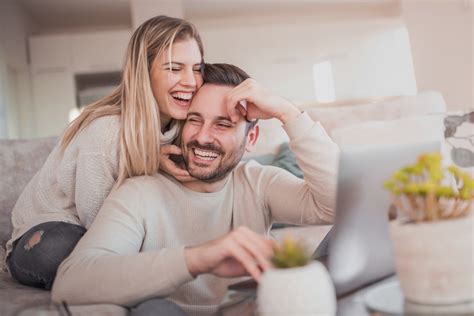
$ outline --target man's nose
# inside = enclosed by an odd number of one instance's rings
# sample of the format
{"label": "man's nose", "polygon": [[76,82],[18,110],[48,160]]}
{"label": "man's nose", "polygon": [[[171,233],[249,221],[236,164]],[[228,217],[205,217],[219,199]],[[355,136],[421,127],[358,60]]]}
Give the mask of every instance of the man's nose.
{"label": "man's nose", "polygon": [[210,127],[206,126],[207,125],[202,125],[200,129],[197,134],[195,139],[201,144],[206,144],[213,143],[214,139],[214,137]]}

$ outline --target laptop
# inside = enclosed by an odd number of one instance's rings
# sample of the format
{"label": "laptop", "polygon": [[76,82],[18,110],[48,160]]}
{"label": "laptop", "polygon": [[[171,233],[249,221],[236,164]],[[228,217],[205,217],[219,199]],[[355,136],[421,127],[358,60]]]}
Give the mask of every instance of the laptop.
{"label": "laptop", "polygon": [[[420,143],[389,145],[347,146],[341,148],[338,171],[337,197],[335,223],[313,254],[312,259],[321,261],[327,268],[334,284],[338,297],[394,274],[395,270],[391,242],[389,238],[389,223],[388,214],[391,204],[391,198],[389,192],[384,188],[383,183],[392,176],[395,171],[406,165],[415,163],[420,153],[440,151],[440,142],[424,142]],[[250,293],[256,289],[256,281],[248,280],[231,285],[228,289]]]}

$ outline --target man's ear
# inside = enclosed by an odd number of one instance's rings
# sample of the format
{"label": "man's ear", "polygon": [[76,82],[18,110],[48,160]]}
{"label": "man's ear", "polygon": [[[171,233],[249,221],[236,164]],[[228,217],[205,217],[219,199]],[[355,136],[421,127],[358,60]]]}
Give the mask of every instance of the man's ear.
{"label": "man's ear", "polygon": [[259,127],[258,122],[254,127],[249,130],[247,137],[245,150],[250,153],[253,149],[258,138],[259,134]]}

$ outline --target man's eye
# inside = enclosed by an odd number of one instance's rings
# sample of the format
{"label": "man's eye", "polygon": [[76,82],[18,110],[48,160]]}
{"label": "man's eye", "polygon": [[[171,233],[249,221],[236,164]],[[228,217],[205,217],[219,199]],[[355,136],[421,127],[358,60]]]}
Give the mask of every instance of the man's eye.
{"label": "man's eye", "polygon": [[196,123],[200,123],[200,120],[195,118],[189,118],[188,117],[187,122]]}
{"label": "man's eye", "polygon": [[200,68],[198,69],[193,69],[194,72],[201,73],[201,69]]}
{"label": "man's eye", "polygon": [[230,124],[220,123],[216,125],[220,128],[231,128],[232,126]]}

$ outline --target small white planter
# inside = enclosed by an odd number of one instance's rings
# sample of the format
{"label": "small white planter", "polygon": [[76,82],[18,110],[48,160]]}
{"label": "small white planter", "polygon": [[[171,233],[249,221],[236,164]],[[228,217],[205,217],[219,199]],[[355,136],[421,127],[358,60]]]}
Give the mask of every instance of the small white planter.
{"label": "small white planter", "polygon": [[454,219],[429,222],[402,224],[398,222],[392,222],[390,229],[394,247],[396,266],[398,276],[402,290],[406,299],[415,303],[428,304],[454,304],[474,300],[474,230],[472,211],[470,216]]}
{"label": "small white planter", "polygon": [[257,298],[259,315],[263,316],[294,315],[336,315],[336,299],[334,287],[327,271],[323,265],[316,261],[302,267],[285,269],[270,269],[264,274],[261,282],[258,288]]}

